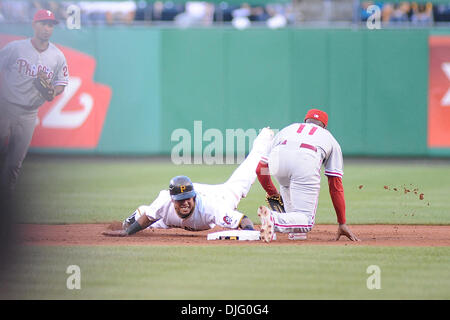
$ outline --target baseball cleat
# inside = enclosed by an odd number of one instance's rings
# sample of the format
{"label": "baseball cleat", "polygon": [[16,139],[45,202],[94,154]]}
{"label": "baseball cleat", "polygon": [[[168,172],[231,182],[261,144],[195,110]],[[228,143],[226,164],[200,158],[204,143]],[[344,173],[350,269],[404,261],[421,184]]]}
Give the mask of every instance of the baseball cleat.
{"label": "baseball cleat", "polygon": [[274,228],[274,221],[272,215],[270,211],[267,207],[261,206],[258,209],[258,215],[260,219],[261,223],[261,227],[260,234],[261,240],[262,240],[268,243],[269,242],[273,240],[274,240],[275,233]]}

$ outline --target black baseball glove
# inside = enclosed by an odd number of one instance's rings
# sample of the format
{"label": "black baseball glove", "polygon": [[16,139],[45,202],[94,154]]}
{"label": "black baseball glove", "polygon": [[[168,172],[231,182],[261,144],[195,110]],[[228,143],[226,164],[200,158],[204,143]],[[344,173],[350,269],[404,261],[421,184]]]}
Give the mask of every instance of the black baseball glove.
{"label": "black baseball glove", "polygon": [[281,196],[282,195],[276,195],[272,196],[266,195],[266,200],[268,204],[272,211],[276,211],[282,213],[286,212],[285,211],[283,200]]}
{"label": "black baseball glove", "polygon": [[54,92],[55,92],[53,87],[50,83],[48,79],[46,74],[43,72],[39,72],[37,76],[34,80],[33,83],[36,88],[44,98],[48,101],[52,101],[54,97]]}

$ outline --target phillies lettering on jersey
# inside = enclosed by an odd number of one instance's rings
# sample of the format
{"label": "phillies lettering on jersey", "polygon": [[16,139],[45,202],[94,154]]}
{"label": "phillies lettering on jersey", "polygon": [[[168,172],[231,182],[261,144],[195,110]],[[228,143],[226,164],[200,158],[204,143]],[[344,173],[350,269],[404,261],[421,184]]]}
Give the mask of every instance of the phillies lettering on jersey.
{"label": "phillies lettering on jersey", "polygon": [[36,77],[38,73],[42,72],[46,74],[48,79],[52,79],[54,74],[54,72],[47,67],[40,64],[36,65],[29,63],[26,59],[22,58],[18,58],[16,62],[18,66],[18,70],[19,74],[21,74],[34,78]]}
{"label": "phillies lettering on jersey", "polygon": [[2,86],[0,88],[0,96],[4,99],[11,103],[27,107],[26,109],[36,109],[46,101],[32,84],[39,71],[45,72],[53,86],[65,86],[68,84],[69,74],[66,60],[62,52],[55,46],[51,42],[45,51],[41,52],[37,51],[32,44],[30,39],[11,41],[0,52],[0,72]]}

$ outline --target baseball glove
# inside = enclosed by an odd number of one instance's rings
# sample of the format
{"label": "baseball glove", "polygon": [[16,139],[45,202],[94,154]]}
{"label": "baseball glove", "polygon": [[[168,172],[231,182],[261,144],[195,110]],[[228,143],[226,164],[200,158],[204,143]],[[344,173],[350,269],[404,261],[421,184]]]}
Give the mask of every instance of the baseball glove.
{"label": "baseball glove", "polygon": [[48,101],[52,101],[54,97],[54,89],[52,85],[50,83],[48,79],[46,74],[43,72],[39,72],[33,83],[36,88],[44,98]]}
{"label": "baseball glove", "polygon": [[285,211],[283,200],[281,196],[282,195],[274,195],[272,196],[266,195],[266,200],[268,204],[272,211],[276,211],[282,213],[286,212]]}

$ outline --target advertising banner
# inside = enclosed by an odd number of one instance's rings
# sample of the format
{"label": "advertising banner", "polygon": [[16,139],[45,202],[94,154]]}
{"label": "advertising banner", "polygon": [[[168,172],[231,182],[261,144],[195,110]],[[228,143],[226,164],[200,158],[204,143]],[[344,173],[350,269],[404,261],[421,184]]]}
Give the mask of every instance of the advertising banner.
{"label": "advertising banner", "polygon": [[450,36],[430,36],[429,41],[429,79],[428,112],[428,148],[445,148],[450,147]]}

